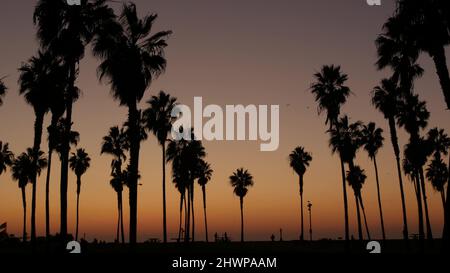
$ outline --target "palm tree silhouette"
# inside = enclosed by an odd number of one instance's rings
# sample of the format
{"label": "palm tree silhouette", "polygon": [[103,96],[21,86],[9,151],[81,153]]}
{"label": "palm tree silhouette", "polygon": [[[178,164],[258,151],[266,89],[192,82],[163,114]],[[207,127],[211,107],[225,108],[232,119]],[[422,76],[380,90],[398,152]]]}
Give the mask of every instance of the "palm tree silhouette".
{"label": "palm tree silhouette", "polygon": [[[364,170],[360,168],[361,167],[354,165],[347,173],[347,180],[349,184],[352,188],[354,192],[356,205],[357,218],[358,224],[358,228],[359,240],[363,240],[363,235],[362,230],[360,210],[360,203],[363,209],[363,206],[361,192],[362,187],[367,177],[364,172]],[[365,220],[365,224],[367,231],[369,239],[370,241],[370,237],[365,216],[364,215]]]}
{"label": "palm tree silhouette", "polygon": [[299,177],[299,189],[301,204],[301,224],[300,241],[303,241],[304,237],[304,233],[303,210],[303,186],[304,182],[303,178],[307,168],[312,160],[312,156],[309,152],[305,151],[304,147],[299,146],[294,149],[289,156],[290,166],[295,172]]}
{"label": "palm tree silhouette", "polygon": [[[361,147],[362,143],[362,137],[360,128],[361,126],[361,122],[349,123],[349,118],[345,115],[338,120],[335,127],[329,131],[330,135],[330,139],[329,144],[332,149],[332,153],[339,153],[343,161],[349,165],[349,171],[353,170],[355,166],[354,161],[357,151]],[[355,195],[355,200],[359,203],[360,192],[355,190],[355,188],[353,188]],[[358,226],[359,235],[359,239],[362,240],[362,229]],[[348,173],[347,175],[347,182],[348,180]],[[360,224],[360,221],[357,223]]]}
{"label": "palm tree silhouette", "polygon": [[396,83],[391,79],[383,79],[380,85],[375,87],[372,93],[372,103],[376,109],[380,111],[388,122],[390,133],[391,142],[392,144],[396,161],[399,184],[400,188],[402,208],[403,224],[403,237],[406,242],[408,239],[408,227],[406,207],[402,176],[400,158],[400,150],[399,146],[395,119],[398,111],[397,108],[402,95]]}
{"label": "palm tree silhouette", "polygon": [[374,165],[375,174],[377,187],[377,193],[379,210],[382,235],[383,240],[386,240],[384,221],[382,207],[378,169],[377,165],[376,156],[379,150],[383,145],[384,138],[382,135],[383,131],[380,127],[379,129],[374,122],[371,122],[367,125],[363,125],[362,132],[362,138],[364,150],[368,153],[369,158],[373,161]]}
{"label": "palm tree silhouette", "polygon": [[31,159],[26,153],[22,153],[18,158],[14,160],[11,169],[12,176],[13,180],[18,181],[18,185],[21,190],[22,195],[23,215],[23,232],[22,239],[23,237],[23,242],[27,242],[26,227],[26,218],[27,220],[26,213],[26,186],[29,182],[30,173],[29,172],[32,164]]}
{"label": "palm tree silhouette", "polygon": [[425,147],[427,143],[422,139],[420,137],[420,130],[427,126],[430,114],[426,108],[426,104],[424,101],[420,101],[418,95],[408,94],[402,99],[398,105],[397,122],[400,127],[404,127],[410,136],[409,149],[405,150],[410,160],[418,173],[418,192],[422,193],[426,218],[427,236],[429,240],[433,239],[430,220],[429,221],[428,205],[424,177],[423,167],[426,163],[427,157],[431,152]]}
{"label": "palm tree silhouette", "polygon": [[3,102],[2,98],[6,95],[7,88],[6,86],[2,80],[1,78],[0,80],[0,107],[3,103]]}
{"label": "palm tree silhouette", "polygon": [[[28,183],[32,183],[34,175],[38,175],[39,176],[42,170],[47,166],[47,162],[42,151],[35,152],[33,148],[27,148],[26,152],[22,153],[13,163],[11,168],[12,174],[13,179],[18,181],[18,185],[22,192],[22,197],[24,213],[23,239],[24,243],[26,240],[26,199],[25,188]],[[31,198],[35,198],[35,196]],[[32,210],[32,214],[34,213]],[[32,217],[33,220],[33,214]]]}
{"label": "palm tree silhouette", "polygon": [[9,167],[13,164],[14,160],[14,154],[10,151],[8,143],[3,143],[1,140],[0,143],[0,175],[1,175],[5,172],[7,167]]}
{"label": "palm tree silhouette", "polygon": [[431,183],[434,189],[441,194],[442,203],[444,212],[444,217],[445,215],[445,203],[446,199],[445,194],[445,185],[447,184],[447,180],[449,175],[449,170],[448,172],[447,166],[443,161],[443,160],[438,158],[434,158],[428,166],[427,170],[426,171],[426,176],[427,178]]}
{"label": "palm tree silhouette", "polygon": [[390,67],[393,73],[391,80],[399,84],[399,88],[403,94],[411,93],[412,91],[414,80],[422,76],[424,72],[423,68],[417,63],[420,53],[420,51],[417,45],[409,35],[410,29],[403,28],[398,17],[391,17],[383,26],[383,33],[379,35],[376,41],[378,59],[376,64],[378,69],[381,70]]}
{"label": "palm tree silhouette", "polygon": [[68,5],[65,0],[39,0],[35,8],[33,18],[34,22],[38,29],[37,34],[42,47],[50,51],[55,55],[61,58],[67,68],[67,88],[65,89],[66,129],[62,152],[61,173],[61,184],[60,188],[61,200],[61,215],[60,234],[63,239],[67,236],[67,196],[68,174],[68,161],[70,148],[69,135],[71,131],[72,121],[72,109],[74,101],[77,99],[79,91],[75,84],[79,71],[79,66],[80,60],[85,56],[85,48],[91,41],[95,33],[101,32],[100,25],[112,19],[114,15],[113,10],[106,5],[107,0],[89,0],[81,1],[80,5]]}
{"label": "palm tree silhouette", "polygon": [[[340,112],[341,107],[346,101],[351,92],[349,88],[345,84],[348,78],[346,74],[342,73],[340,66],[330,65],[332,66],[323,66],[320,73],[316,73],[314,76],[316,81],[311,86],[311,92],[315,95],[315,99],[318,104],[318,108],[319,114],[326,110],[326,119],[325,124],[329,124],[329,128],[331,129],[336,126]],[[347,197],[344,161],[341,154],[340,157],[343,193],[344,207],[345,233],[346,248],[348,249],[349,237],[348,205]]]}
{"label": "palm tree silhouette", "polygon": [[123,162],[126,161],[126,152],[129,148],[127,137],[125,132],[123,128],[120,129],[116,126],[110,128],[108,135],[103,137],[103,142],[101,150],[101,154],[109,154],[113,156],[113,159],[111,163],[111,173],[112,179],[110,180],[110,184],[117,193],[118,207],[118,215],[117,238],[117,242],[119,242],[119,227],[121,227],[121,233],[122,243],[126,242],[124,238],[123,221],[123,214],[122,197],[123,187],[125,180],[123,173],[122,166]]}
{"label": "palm tree silhouette", "polygon": [[103,60],[99,67],[100,80],[108,78],[111,85],[113,97],[120,102],[120,105],[128,107],[128,114],[130,153],[129,185],[130,219],[130,244],[136,244],[137,220],[137,187],[140,143],[139,126],[139,112],[136,104],[143,98],[144,94],[154,79],[164,71],[166,64],[164,56],[164,49],[167,45],[166,40],[171,31],[160,32],[150,35],[152,27],[158,15],[153,14],[141,19],[137,15],[136,5],[132,3],[124,4],[120,19],[115,18],[103,27],[94,41],[94,54]]}
{"label": "palm tree silhouette", "polygon": [[241,168],[239,169],[238,169],[229,177],[231,185],[234,189],[234,194],[239,197],[240,201],[241,221],[241,242],[244,242],[244,226],[243,205],[244,198],[248,192],[248,188],[254,185],[253,176],[247,171],[249,170],[243,170],[245,169]]}
{"label": "palm tree silhouette", "polygon": [[[195,228],[194,205],[194,181],[200,177],[200,170],[201,162],[206,155],[205,149],[200,141],[196,140],[192,129],[190,129],[191,135],[191,140],[180,139],[180,140],[170,141],[166,152],[167,162],[172,162],[172,171],[175,176],[174,178],[177,187],[184,187],[187,192],[187,210],[185,224],[185,242],[193,241],[195,240]],[[181,133],[185,128],[180,128]],[[192,230],[191,227],[191,222],[192,224]]]}
{"label": "palm tree silhouette", "polygon": [[166,176],[165,172],[166,162],[165,157],[166,149],[166,145],[168,134],[171,130],[174,119],[171,115],[171,113],[176,104],[176,98],[170,96],[162,91],[157,96],[153,96],[147,103],[149,106],[143,113],[144,121],[145,119],[146,128],[154,134],[162,148],[162,165],[163,177],[162,181],[163,197],[163,239],[164,243],[167,243],[167,232],[166,209],[166,182],[165,184]]}
{"label": "palm tree silhouette", "polygon": [[198,179],[198,183],[201,187],[202,189],[203,203],[204,212],[205,230],[205,236],[206,242],[209,242],[208,235],[207,215],[206,210],[206,184],[211,180],[213,172],[209,163],[208,163],[201,159],[200,164],[198,170],[199,175]]}
{"label": "palm tree silhouette", "polygon": [[[24,95],[26,102],[33,107],[35,115],[34,130],[34,140],[33,149],[36,154],[33,158],[38,159],[38,154],[42,140],[42,134],[44,118],[45,114],[51,109],[49,103],[54,94],[58,93],[61,87],[57,85],[55,80],[57,63],[55,63],[54,58],[49,52],[39,52],[37,56],[30,59],[27,63],[22,65],[19,69],[20,74],[19,81],[20,89],[19,91],[21,95]],[[35,217],[36,203],[36,178],[37,174],[32,174],[31,181],[33,186],[32,201],[31,224],[31,241],[34,242],[36,238],[36,221]]]}
{"label": "palm tree silhouette", "polygon": [[396,16],[401,28],[410,30],[406,34],[414,41],[420,50],[427,53],[433,59],[447,106],[450,110],[450,78],[446,58],[445,47],[450,44],[450,39],[448,19],[448,7],[446,1],[422,0],[399,0],[398,3]]}
{"label": "palm tree silhouette", "polygon": [[72,153],[72,155],[69,159],[69,163],[70,167],[75,174],[77,178],[77,199],[76,222],[76,231],[75,240],[78,240],[79,213],[79,198],[81,187],[81,178],[85,173],[90,166],[90,163],[91,159],[84,149],[80,148],[78,149],[77,149],[76,153]]}

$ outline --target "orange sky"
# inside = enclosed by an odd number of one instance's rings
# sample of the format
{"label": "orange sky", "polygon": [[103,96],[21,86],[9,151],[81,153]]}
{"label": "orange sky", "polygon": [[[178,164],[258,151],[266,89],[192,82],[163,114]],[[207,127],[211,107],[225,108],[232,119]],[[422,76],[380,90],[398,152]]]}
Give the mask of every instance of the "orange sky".
{"label": "orange sky", "polygon": [[[202,96],[205,104],[280,104],[280,148],[274,152],[259,152],[259,142],[205,142],[207,157],[214,170],[214,176],[207,188],[209,229],[211,234],[226,232],[235,240],[239,237],[239,202],[228,183],[228,177],[238,167],[247,167],[254,177],[255,184],[245,199],[246,238],[250,240],[269,240],[271,234],[283,227],[285,239],[297,239],[299,232],[299,211],[298,179],[289,167],[287,156],[295,146],[302,145],[313,154],[313,161],[305,176],[305,200],[312,200],[314,238],[336,238],[343,235],[343,209],[339,159],[330,153],[323,116],[319,117],[313,97],[308,90],[314,73],[324,64],[340,64],[349,77],[348,83],[354,94],[342,110],[354,120],[374,121],[385,130],[386,142],[378,157],[386,230],[389,238],[400,238],[402,226],[400,196],[393,155],[386,124],[382,117],[370,104],[370,91],[388,73],[375,70],[376,52],[374,41],[383,23],[393,10],[392,3],[385,3],[380,7],[367,7],[364,0],[339,1],[201,1],[136,1],[140,13],[157,12],[160,16],[155,29],[174,30],[167,51],[168,67],[166,73],[151,86],[143,101],[162,89],[179,98],[182,103],[192,105],[194,96]],[[100,155],[101,140],[111,126],[121,124],[126,118],[126,110],[111,99],[108,87],[99,83],[96,77],[97,60],[88,54],[82,63],[78,84],[83,93],[74,107],[74,128],[81,133],[80,147],[86,148],[92,159],[91,168],[83,178],[80,205],[80,234],[86,233],[86,237],[111,240],[115,237],[116,219],[116,194],[109,185],[110,157]],[[0,111],[0,140],[8,142],[17,155],[33,142],[33,111],[17,93],[17,68],[35,52],[37,48],[32,20],[34,1],[2,1],[0,13],[0,37],[7,37],[0,42],[0,78],[5,74],[9,92]],[[140,167],[142,177],[138,200],[138,227],[139,241],[162,235],[161,150],[152,136],[142,147]],[[416,90],[427,103],[431,114],[430,127],[439,126],[450,132],[449,121],[433,64],[427,55],[419,60],[427,72],[416,84]],[[7,221],[9,233],[21,234],[22,212],[20,191],[8,172],[0,177],[0,222]],[[372,237],[380,237],[376,191],[372,165],[365,152],[360,152],[356,160],[366,171],[368,177],[363,192]],[[435,236],[441,236],[443,211],[439,194],[427,185],[431,221]],[[179,194],[168,180],[168,216],[169,238],[177,237]],[[55,155],[51,189],[52,232],[58,232],[59,199],[59,163]],[[416,208],[413,185],[405,178],[407,208],[411,233],[417,233]],[[37,231],[41,236],[45,230],[44,190],[45,171],[39,180],[37,206]],[[71,174],[69,184],[69,232],[75,229],[75,177]],[[196,188],[196,218],[197,238],[203,238],[203,216],[200,187]],[[352,233],[356,236],[354,199],[349,188],[350,223]],[[408,136],[401,130],[400,142],[403,146]],[[125,219],[127,224],[129,206],[125,197]],[[26,192],[31,204],[31,185]]]}

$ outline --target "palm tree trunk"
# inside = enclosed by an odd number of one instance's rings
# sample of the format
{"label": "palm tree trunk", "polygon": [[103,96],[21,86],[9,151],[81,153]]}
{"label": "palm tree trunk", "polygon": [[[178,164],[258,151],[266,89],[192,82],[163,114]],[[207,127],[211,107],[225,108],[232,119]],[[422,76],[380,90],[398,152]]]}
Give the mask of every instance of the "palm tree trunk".
{"label": "palm tree trunk", "polygon": [[182,223],[182,217],[183,213],[182,215],[183,206],[184,194],[182,193],[180,193],[180,201],[179,218],[179,223],[178,238],[178,242],[182,241],[181,240]]}
{"label": "palm tree trunk", "polygon": [[[37,164],[37,158],[40,150],[40,146],[42,137],[42,129],[43,125],[44,113],[36,113],[36,118],[34,126],[34,130],[33,159],[33,165],[36,166]],[[31,181],[32,183],[32,200],[31,223],[31,242],[34,244],[36,240],[36,198],[37,176],[37,172],[33,172]]]}
{"label": "palm tree trunk", "polygon": [[192,219],[192,242],[196,241],[195,240],[195,224],[194,207],[194,181],[192,181],[191,186],[191,201],[192,213],[191,211]]}
{"label": "palm tree trunk", "polygon": [[378,203],[379,209],[380,219],[382,234],[383,241],[387,240],[386,239],[385,231],[383,214],[382,207],[381,197],[378,172],[376,157],[374,157],[373,160],[375,171],[376,181],[377,189]]}
{"label": "palm tree trunk", "polygon": [[124,224],[123,219],[123,204],[122,191],[120,191],[119,195],[120,215],[121,234],[122,245],[123,244],[125,244]]}
{"label": "palm tree trunk", "polygon": [[304,223],[303,206],[303,177],[301,174],[299,177],[300,194],[301,208],[301,226],[300,241],[303,241],[304,239]]}
{"label": "palm tree trunk", "polygon": [[358,193],[356,192],[353,194],[355,195],[356,209],[357,215],[358,233],[359,240],[361,241],[363,240],[363,236],[361,220],[360,209],[358,197]]}
{"label": "palm tree trunk", "polygon": [[408,229],[407,216],[405,199],[403,185],[401,168],[400,159],[400,153],[397,135],[395,123],[395,119],[391,116],[389,119],[389,124],[391,139],[395,155],[396,160],[397,170],[399,182],[401,197],[402,206],[403,226],[403,237],[406,242],[408,241],[408,233],[409,235]]}
{"label": "palm tree trunk", "polygon": [[52,156],[53,150],[50,144],[49,145],[48,162],[47,171],[45,191],[45,202],[46,222],[46,238],[48,239],[50,235],[50,207],[49,203],[50,203],[49,197],[50,179],[51,172]]}
{"label": "palm tree trunk", "polygon": [[446,62],[446,55],[445,50],[443,46],[437,46],[433,51],[431,55],[435,64],[436,69],[437,73],[447,106],[447,109],[450,109],[450,78],[448,68]]}
{"label": "palm tree trunk", "polygon": [[22,196],[23,210],[23,242],[25,242],[27,241],[26,228],[26,218],[27,220],[26,213],[26,194],[25,187],[21,187]]}
{"label": "palm tree trunk", "polygon": [[80,192],[81,182],[81,178],[79,175],[77,178],[77,196],[76,219],[76,227],[75,240],[78,241],[78,236],[79,218],[79,200]]}
{"label": "palm tree trunk", "polygon": [[416,195],[418,212],[419,236],[420,246],[420,248],[423,252],[424,248],[424,236],[425,238],[424,230],[423,215],[423,211],[421,193],[421,188],[419,180],[419,176],[416,172],[414,179],[414,180],[416,187]]}
{"label": "palm tree trunk", "polygon": [[165,179],[166,181],[165,174],[166,161],[165,148],[165,143],[162,143],[162,154],[163,163],[162,161],[163,176],[162,180],[163,198],[163,242],[166,243],[167,243],[167,230],[166,211],[166,186]]}
{"label": "palm tree trunk", "polygon": [[202,185],[203,202],[204,213],[205,229],[205,237],[207,243],[208,241],[208,229],[207,220],[206,203],[206,189],[205,185]]}
{"label": "palm tree trunk", "polygon": [[359,195],[359,199],[361,207],[363,214],[364,222],[366,230],[367,235],[369,242],[371,239],[371,238],[368,225],[366,215],[364,206],[362,197],[362,193],[360,191]]}
{"label": "palm tree trunk", "polygon": [[423,170],[422,166],[419,170],[420,178],[421,182],[422,194],[425,212],[426,221],[427,235],[427,239],[432,241],[433,239],[431,224],[430,222],[428,210],[428,205],[426,192],[425,183],[425,179],[423,171]]}
{"label": "palm tree trunk", "polygon": [[187,187],[188,196],[187,197],[187,214],[185,226],[185,242],[187,242],[187,244],[190,240],[190,232],[191,208],[191,189],[189,185]]}
{"label": "palm tree trunk", "polygon": [[[447,185],[447,189],[444,212],[445,216],[444,219],[443,236],[442,234],[443,242],[443,249],[446,253],[450,252],[450,200],[450,176],[449,176]],[[450,152],[449,154],[449,174],[450,172]]]}
{"label": "palm tree trunk", "polygon": [[129,237],[130,245],[134,246],[136,244],[137,236],[137,194],[139,161],[140,139],[140,132],[138,122],[138,112],[137,108],[136,101],[134,101],[129,104],[129,114],[130,138],[130,164],[129,195],[130,216]]}
{"label": "palm tree trunk", "polygon": [[345,171],[344,160],[343,162],[342,156],[340,156],[341,170],[342,180],[343,190],[344,210],[345,230],[345,247],[348,251],[349,247],[349,239],[350,241],[349,232],[349,226],[348,209],[347,190],[346,186]]}
{"label": "palm tree trunk", "polygon": [[244,242],[244,224],[243,207],[243,197],[240,197],[240,202],[241,218],[241,242]]}
{"label": "palm tree trunk", "polygon": [[183,195],[184,203],[184,227],[185,225],[184,234],[184,241],[186,241],[186,230],[188,226],[188,218],[189,220],[188,213],[188,209],[189,211],[187,204],[187,200],[189,197],[189,191],[186,199],[186,188],[182,191],[184,191]]}
{"label": "palm tree trunk", "polygon": [[117,191],[117,208],[118,216],[116,234],[116,242],[119,243],[120,243],[120,221],[121,217],[120,200],[120,193],[121,192]]}
{"label": "palm tree trunk", "polygon": [[67,200],[68,178],[69,159],[70,143],[70,135],[72,123],[72,116],[73,100],[72,96],[75,89],[76,71],[76,66],[77,60],[73,61],[69,61],[70,66],[69,73],[69,80],[68,93],[66,100],[66,123],[62,147],[61,156],[61,166],[60,205],[61,207],[60,212],[61,216],[60,223],[60,235],[62,240],[66,240],[67,236]]}

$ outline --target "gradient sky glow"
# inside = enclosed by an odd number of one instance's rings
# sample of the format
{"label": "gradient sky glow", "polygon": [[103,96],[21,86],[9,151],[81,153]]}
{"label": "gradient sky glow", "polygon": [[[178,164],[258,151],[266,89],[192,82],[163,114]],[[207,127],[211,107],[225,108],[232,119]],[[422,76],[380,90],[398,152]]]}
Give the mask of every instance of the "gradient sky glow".
{"label": "gradient sky glow", "polygon": [[[348,83],[353,93],[342,111],[350,116],[351,120],[374,121],[384,129],[385,145],[378,157],[382,197],[388,238],[400,238],[402,228],[400,196],[394,158],[386,121],[370,104],[370,92],[389,71],[378,72],[375,67],[376,51],[374,41],[383,24],[394,9],[393,1],[382,1],[381,7],[369,7],[364,0],[335,1],[329,0],[287,0],[279,1],[235,0],[225,1],[189,0],[135,0],[141,16],[154,11],[159,15],[155,30],[173,30],[166,53],[168,69],[148,90],[141,105],[152,95],[163,90],[177,97],[182,104],[192,105],[194,96],[202,96],[205,104],[280,104],[280,148],[274,152],[259,152],[259,142],[205,142],[207,158],[214,170],[214,176],[207,188],[209,234],[228,232],[233,240],[239,237],[239,202],[229,185],[228,178],[237,167],[245,167],[254,175],[255,184],[245,199],[246,239],[251,240],[269,240],[271,234],[283,227],[285,239],[298,239],[300,216],[297,175],[289,168],[288,153],[300,144],[313,154],[313,161],[305,176],[304,198],[312,201],[314,238],[336,238],[343,235],[343,207],[339,159],[330,152],[324,116],[318,116],[316,104],[309,90],[314,75],[324,64],[339,64],[349,77]],[[116,196],[109,184],[110,156],[100,156],[101,140],[111,126],[122,124],[126,117],[126,108],[120,108],[109,94],[109,87],[99,82],[96,75],[97,60],[90,55],[89,51],[82,63],[78,83],[83,95],[73,108],[74,129],[81,133],[80,147],[86,148],[92,159],[91,167],[83,178],[80,205],[80,233],[91,239],[113,240],[116,228]],[[10,143],[11,148],[17,155],[32,145],[34,113],[18,94],[18,67],[38,50],[32,18],[35,1],[3,0],[0,5],[0,78],[4,76],[9,91],[0,110],[0,140]],[[138,240],[162,236],[161,150],[153,136],[141,148],[140,168],[142,177],[138,195]],[[449,120],[433,63],[426,54],[419,59],[426,73],[416,84],[416,90],[426,102],[431,115],[429,127],[439,126],[450,132]],[[8,221],[8,232],[20,234],[22,226],[22,207],[20,191],[8,172],[0,177],[0,222]],[[362,150],[355,161],[366,170],[368,178],[362,192],[372,237],[380,237],[380,233],[373,165]],[[59,162],[54,155],[51,191],[51,232],[59,231]],[[435,236],[441,236],[443,217],[440,195],[427,185],[431,222]],[[168,216],[169,238],[177,237],[179,194],[168,180]],[[410,233],[417,233],[416,203],[412,184],[404,178]],[[37,229],[39,236],[45,233],[44,187],[46,171],[38,180],[37,207]],[[71,172],[69,184],[69,232],[75,232],[75,177]],[[200,187],[196,187],[196,238],[203,239],[203,216]],[[351,233],[357,236],[353,194],[349,187],[349,200]],[[128,227],[128,198],[124,198],[125,223]],[[408,136],[401,130],[400,145],[405,145]],[[31,185],[26,190],[31,204]],[[119,9],[120,3],[112,3],[113,7]],[[50,120],[47,115],[45,128]],[[47,143],[41,146],[46,151]]]}

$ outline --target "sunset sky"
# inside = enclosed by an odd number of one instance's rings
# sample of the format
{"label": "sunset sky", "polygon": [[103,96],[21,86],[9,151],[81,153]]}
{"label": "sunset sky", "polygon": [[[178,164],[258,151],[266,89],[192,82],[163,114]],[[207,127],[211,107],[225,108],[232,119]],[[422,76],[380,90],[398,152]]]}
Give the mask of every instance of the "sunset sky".
{"label": "sunset sky", "polygon": [[[305,177],[304,198],[312,201],[314,238],[335,238],[344,236],[342,192],[339,160],[329,149],[324,116],[318,116],[316,103],[309,89],[314,74],[325,64],[339,64],[349,77],[348,84],[353,93],[341,112],[350,115],[351,121],[375,122],[384,129],[385,147],[379,152],[378,163],[386,228],[388,238],[400,238],[402,229],[400,194],[393,152],[386,120],[370,105],[370,92],[390,71],[377,71],[375,40],[387,18],[394,12],[393,1],[384,0],[381,7],[369,7],[364,0],[337,1],[327,0],[269,0],[265,1],[251,0],[189,0],[135,0],[140,14],[159,13],[154,30],[173,30],[166,53],[168,64],[166,73],[154,82],[142,101],[141,108],[151,95],[163,90],[178,98],[180,103],[192,105],[194,96],[203,96],[203,104],[249,104],[280,105],[280,146],[276,152],[260,152],[259,142],[239,141],[222,141],[204,142],[208,160],[214,170],[213,178],[207,186],[208,223],[210,234],[227,232],[232,239],[238,239],[240,230],[239,201],[228,182],[228,177],[239,167],[248,168],[256,183],[245,198],[246,240],[267,240],[282,227],[285,239],[298,239],[300,222],[300,204],[298,178],[289,166],[288,155],[298,145],[304,146],[314,157]],[[126,110],[111,98],[108,85],[98,82],[96,70],[99,63],[87,48],[87,55],[80,65],[80,74],[77,84],[83,93],[73,110],[74,129],[81,133],[80,147],[85,148],[92,158],[91,167],[83,178],[80,205],[80,234],[90,240],[94,238],[111,241],[115,238],[117,214],[116,194],[109,184],[111,156],[99,155],[102,138],[111,126],[122,124],[127,119]],[[3,0],[0,6],[0,73],[9,89],[0,112],[0,141],[8,142],[16,155],[33,144],[33,111],[18,94],[18,67],[39,50],[32,19],[35,1]],[[161,149],[152,135],[141,147],[140,171],[141,175],[138,197],[138,240],[142,241],[152,237],[162,238]],[[423,54],[419,60],[426,72],[416,83],[416,91],[426,103],[431,114],[429,128],[438,126],[450,132],[449,117],[434,66],[428,55]],[[8,172],[0,177],[0,223],[8,221],[8,232],[20,235],[22,226],[22,205],[20,191]],[[361,149],[355,161],[364,168],[368,177],[362,191],[372,237],[381,237],[373,164]],[[54,154],[51,185],[51,232],[59,232],[59,162]],[[441,196],[427,184],[428,203],[434,236],[441,236],[443,220]],[[179,194],[169,179],[167,197],[169,238],[177,238]],[[45,170],[38,181],[37,204],[37,235],[45,234]],[[404,178],[410,233],[418,233],[416,204],[412,182]],[[70,172],[69,189],[69,232],[75,232],[76,177]],[[196,186],[196,239],[203,239],[203,213],[200,187]],[[357,235],[353,192],[348,188],[351,235]],[[127,235],[128,217],[128,190],[125,190],[124,209]],[[400,129],[400,146],[406,143],[407,135]],[[27,188],[27,202],[31,205],[31,184]],[[110,4],[120,11],[120,0]],[[46,134],[41,148],[47,152]],[[45,129],[50,121],[47,114]]]}

